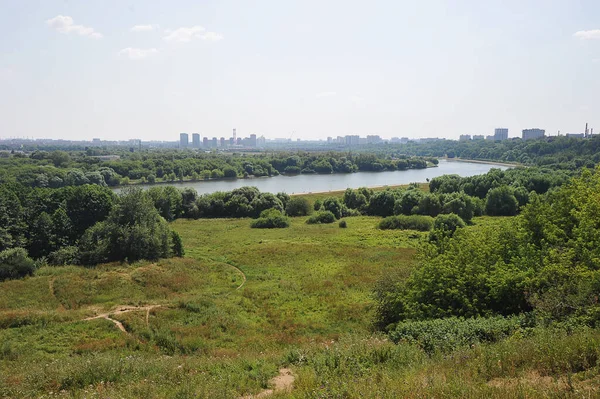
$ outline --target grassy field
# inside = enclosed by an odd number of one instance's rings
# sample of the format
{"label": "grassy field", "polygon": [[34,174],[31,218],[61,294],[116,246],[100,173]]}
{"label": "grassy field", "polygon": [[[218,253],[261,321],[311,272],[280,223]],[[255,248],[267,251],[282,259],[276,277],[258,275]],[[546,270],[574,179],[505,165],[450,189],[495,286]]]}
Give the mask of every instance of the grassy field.
{"label": "grassy field", "polygon": [[[379,218],[355,217],[347,219],[348,227],[305,224],[305,218],[293,218],[291,228],[267,230],[249,229],[249,219],[177,220],[172,227],[183,236],[187,257],[154,263],[110,264],[93,268],[71,267],[43,267],[33,277],[0,283],[0,397],[197,398],[234,398],[263,391],[281,367],[290,367],[296,378],[291,393],[277,393],[271,397],[333,398],[390,397],[594,397],[599,395],[598,362],[600,355],[600,334],[595,330],[583,330],[571,335],[549,331],[516,337],[501,343],[461,349],[449,354],[429,356],[413,345],[392,343],[372,329],[374,303],[371,293],[375,283],[389,271],[406,276],[415,264],[416,249],[426,233],[406,231],[382,231],[375,228]],[[493,218],[476,219],[476,225],[495,223]]]}

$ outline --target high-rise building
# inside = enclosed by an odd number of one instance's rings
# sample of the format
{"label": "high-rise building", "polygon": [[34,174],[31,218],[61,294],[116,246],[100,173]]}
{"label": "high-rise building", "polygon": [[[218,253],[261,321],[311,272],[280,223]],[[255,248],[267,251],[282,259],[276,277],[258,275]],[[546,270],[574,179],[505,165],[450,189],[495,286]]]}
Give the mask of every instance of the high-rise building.
{"label": "high-rise building", "polygon": [[209,146],[209,141],[208,137],[203,137],[203,146],[204,148],[208,148]]}
{"label": "high-rise building", "polygon": [[225,139],[226,138],[222,137],[220,139],[220,147],[223,148],[225,147]]}
{"label": "high-rise building", "polygon": [[483,140],[485,139],[484,135],[473,135],[472,138],[472,140]]}
{"label": "high-rise building", "polygon": [[193,133],[192,136],[192,144],[193,148],[200,148],[200,134],[196,133]]}
{"label": "high-rise building", "polygon": [[250,135],[249,146],[252,147],[256,147],[257,145],[257,138],[256,134],[252,134]]}
{"label": "high-rise building", "polygon": [[357,135],[346,135],[345,138],[345,145],[349,146],[358,145],[360,144],[360,137]]}
{"label": "high-rise building", "polygon": [[459,140],[460,141],[470,141],[471,139],[471,135],[467,134],[462,134],[464,135],[460,135]]}
{"label": "high-rise building", "polygon": [[523,140],[527,140],[543,138],[545,137],[545,129],[533,128],[531,129],[526,129],[522,130],[522,138]]}
{"label": "high-rise building", "polygon": [[367,136],[366,140],[368,144],[377,144],[382,142],[382,140],[380,136],[378,135],[367,135]]}
{"label": "high-rise building", "polygon": [[213,137],[212,140],[211,146],[214,148],[217,148],[218,144],[218,140],[217,137]]}
{"label": "high-rise building", "polygon": [[494,134],[494,140],[496,141],[500,141],[507,140],[508,138],[508,128],[496,128]]}
{"label": "high-rise building", "polygon": [[180,133],[180,148],[187,148],[189,143],[189,135],[186,133]]}

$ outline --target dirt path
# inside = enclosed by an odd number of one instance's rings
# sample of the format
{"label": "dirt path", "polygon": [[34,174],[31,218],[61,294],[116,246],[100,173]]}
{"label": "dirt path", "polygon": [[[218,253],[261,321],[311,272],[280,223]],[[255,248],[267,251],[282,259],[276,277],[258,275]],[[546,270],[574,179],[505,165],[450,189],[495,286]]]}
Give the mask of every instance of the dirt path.
{"label": "dirt path", "polygon": [[155,308],[161,307],[164,305],[149,305],[147,306],[138,307],[132,306],[120,306],[115,310],[90,317],[83,319],[85,321],[93,320],[103,318],[110,321],[114,323],[116,327],[120,329],[123,332],[129,334],[121,322],[117,320],[110,317],[110,315],[116,315],[135,311],[146,310],[146,324],[148,327],[149,318],[149,314],[151,310]]}
{"label": "dirt path", "polygon": [[239,268],[236,266],[230,265],[229,263],[229,267],[230,266],[237,270],[242,276],[243,280],[242,283],[235,289],[237,290],[241,289],[243,287],[247,280],[245,273]]}
{"label": "dirt path", "polygon": [[241,397],[240,399],[255,399],[264,398],[273,395],[274,393],[289,392],[291,391],[295,378],[292,372],[289,368],[283,368],[279,370],[279,375],[271,379],[269,383],[273,388],[264,390],[254,395],[249,395]]}

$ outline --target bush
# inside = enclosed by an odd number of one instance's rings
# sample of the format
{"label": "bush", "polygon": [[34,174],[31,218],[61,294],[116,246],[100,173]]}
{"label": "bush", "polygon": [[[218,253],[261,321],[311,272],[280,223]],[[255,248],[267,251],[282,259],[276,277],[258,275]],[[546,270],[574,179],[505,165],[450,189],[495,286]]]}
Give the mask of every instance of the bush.
{"label": "bush", "polygon": [[309,203],[307,199],[303,197],[296,196],[289,199],[286,206],[286,214],[293,217],[298,216],[306,216],[310,214],[312,210]]}
{"label": "bush", "polygon": [[435,218],[434,223],[434,230],[439,232],[446,236],[451,237],[457,229],[465,227],[464,221],[457,215],[453,213],[445,214],[439,215]]}
{"label": "bush", "polygon": [[497,316],[488,318],[475,318],[463,319],[454,317],[443,319],[420,321],[413,321],[399,322],[389,335],[393,342],[403,341],[416,344],[429,353],[451,351],[457,348],[485,342],[496,342],[508,337],[526,325],[525,318],[516,316],[508,317]]}
{"label": "bush", "polygon": [[341,220],[339,223],[339,227],[342,228],[347,228],[347,224],[345,220]]}
{"label": "bush", "polygon": [[423,231],[428,231],[432,229],[433,225],[433,218],[429,216],[413,215],[409,216],[401,215],[396,216],[392,216],[385,218],[379,223],[378,228],[383,230],[390,229],[412,230]]}
{"label": "bush", "polygon": [[314,203],[313,208],[316,212],[317,211],[321,210],[323,203],[320,199],[317,199]]}
{"label": "bush", "polygon": [[0,281],[11,279],[21,278],[28,275],[32,275],[36,268],[33,260],[29,258],[26,250],[22,248],[11,248],[0,252]]}
{"label": "bush", "polygon": [[67,246],[50,253],[48,256],[48,264],[55,266],[72,265],[78,264],[79,260],[79,249],[75,246]]}
{"label": "bush", "polygon": [[251,228],[284,228],[289,227],[290,223],[288,218],[283,215],[279,210],[275,209],[269,209],[262,212],[261,213],[259,218],[251,222]]}
{"label": "bush", "polygon": [[328,211],[319,211],[308,219],[306,222],[308,224],[323,224],[334,223],[336,219],[334,214],[332,212]]}
{"label": "bush", "polygon": [[343,208],[342,204],[338,198],[334,197],[327,197],[323,202],[323,206],[322,206],[325,211],[329,211],[334,214],[334,215],[336,219],[340,219],[342,216],[342,208]]}

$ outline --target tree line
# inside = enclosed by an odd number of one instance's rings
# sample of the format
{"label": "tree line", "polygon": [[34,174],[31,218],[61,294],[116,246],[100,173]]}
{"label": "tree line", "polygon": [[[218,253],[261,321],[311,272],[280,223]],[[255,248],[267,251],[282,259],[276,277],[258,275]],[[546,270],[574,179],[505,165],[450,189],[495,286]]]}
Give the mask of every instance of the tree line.
{"label": "tree line", "polygon": [[251,154],[218,154],[171,150],[136,152],[132,153],[123,151],[117,152],[119,159],[105,160],[91,152],[77,151],[46,151],[38,150],[27,155],[23,153],[7,154],[0,158],[0,182],[18,182],[29,187],[54,188],[92,184],[103,186],[127,185],[134,182],[145,183],[185,181],[196,181],[210,179],[273,176],[281,174],[316,174],[349,173],[360,171],[374,171],[401,170],[425,168],[438,163],[437,159],[431,158],[402,156],[394,157],[374,153],[366,154],[331,152],[326,153],[286,152]]}

